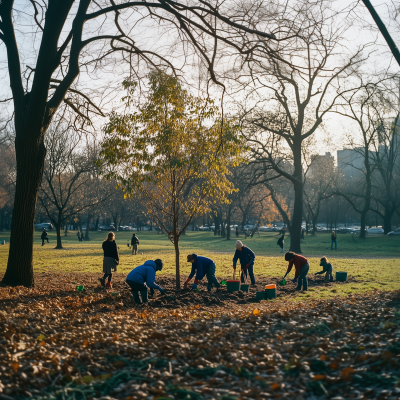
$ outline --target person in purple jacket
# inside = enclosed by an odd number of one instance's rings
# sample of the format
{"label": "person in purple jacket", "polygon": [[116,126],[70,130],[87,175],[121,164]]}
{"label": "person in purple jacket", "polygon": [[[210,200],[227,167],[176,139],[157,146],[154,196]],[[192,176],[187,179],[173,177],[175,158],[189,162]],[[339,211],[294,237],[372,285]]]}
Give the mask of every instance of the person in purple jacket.
{"label": "person in purple jacket", "polygon": [[143,303],[148,302],[148,293],[147,291],[149,287],[152,295],[155,289],[159,290],[163,296],[165,292],[161,287],[155,283],[156,271],[161,271],[163,267],[163,263],[161,259],[153,260],[147,260],[144,264],[133,269],[128,275],[126,279],[126,283],[130,286],[133,297],[136,304],[142,304],[139,294],[140,291]]}
{"label": "person in purple jacket", "polygon": [[191,289],[196,289],[198,283],[205,275],[208,281],[207,290],[211,291],[213,285],[215,285],[217,289],[221,286],[216,277],[215,278],[216,266],[214,261],[206,257],[195,255],[197,254],[189,254],[186,261],[192,263],[192,269],[190,274],[183,287],[187,287],[191,279],[195,276],[194,282]]}

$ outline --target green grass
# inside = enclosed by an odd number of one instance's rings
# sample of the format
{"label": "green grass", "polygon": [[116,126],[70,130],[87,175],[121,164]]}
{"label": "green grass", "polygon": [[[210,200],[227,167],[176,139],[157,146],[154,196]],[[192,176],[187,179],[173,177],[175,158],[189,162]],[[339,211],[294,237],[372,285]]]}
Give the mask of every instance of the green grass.
{"label": "green grass", "polygon": [[[370,237],[364,240],[357,239],[354,241],[351,235],[338,235],[338,250],[330,250],[330,234],[321,234],[314,237],[308,236],[302,242],[303,255],[310,259],[311,273],[319,271],[319,258],[325,255],[333,263],[335,271],[346,270],[350,276],[355,278],[357,282],[330,288],[323,287],[311,290],[297,298],[316,297],[328,297],[368,291],[375,289],[386,290],[400,289],[400,274],[398,265],[400,253],[400,237]],[[92,232],[90,242],[78,242],[74,232],[70,232],[67,237],[63,237],[64,250],[55,250],[55,233],[51,232],[49,236],[50,244],[41,247],[40,232],[36,232],[34,248],[34,273],[45,272],[102,272],[102,255],[101,242],[106,238],[106,232]],[[136,266],[148,259],[163,258],[165,265],[162,273],[173,274],[175,270],[174,248],[164,235],[153,232],[138,232],[140,242],[139,255],[133,256],[127,246],[131,236],[131,232],[116,232],[116,239],[120,250],[121,262],[118,268],[118,273],[126,273]],[[186,261],[186,255],[193,252],[213,258],[217,266],[217,276],[228,277],[232,274],[232,261],[236,237],[229,241],[216,237],[210,232],[189,232],[180,241],[182,275],[188,274],[190,268]],[[276,243],[278,235],[270,233],[262,233],[260,237],[256,236],[251,239],[239,238],[256,253],[255,274],[275,277],[284,275],[287,265]],[[5,272],[9,246],[9,232],[0,232],[0,241],[6,240],[6,246],[0,245],[0,276]],[[290,238],[286,238],[285,248],[289,249]]]}

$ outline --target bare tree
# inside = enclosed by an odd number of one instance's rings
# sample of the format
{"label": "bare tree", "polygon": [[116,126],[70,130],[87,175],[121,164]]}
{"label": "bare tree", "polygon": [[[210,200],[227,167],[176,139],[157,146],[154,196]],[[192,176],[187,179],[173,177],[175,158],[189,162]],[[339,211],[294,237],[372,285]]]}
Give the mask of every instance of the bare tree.
{"label": "bare tree", "polygon": [[64,222],[74,216],[78,215],[85,209],[99,204],[110,196],[103,186],[103,191],[98,194],[99,181],[97,168],[94,164],[97,158],[97,153],[90,143],[83,144],[80,135],[70,129],[66,129],[61,123],[50,128],[46,137],[45,144],[47,150],[45,158],[43,179],[39,193],[40,203],[50,220],[56,228],[57,240],[56,250],[62,248],[61,230]]}
{"label": "bare tree", "polygon": [[[333,110],[341,94],[349,90],[344,86],[356,67],[364,62],[362,54],[366,46],[357,49],[351,55],[344,51],[345,37],[350,25],[349,21],[338,22],[339,15],[330,9],[330,3],[323,0],[311,3],[305,0],[288,4],[284,15],[280,16],[280,27],[290,39],[283,45],[278,45],[273,54],[257,49],[243,61],[248,65],[247,74],[239,70],[237,80],[245,83],[249,95],[242,113],[244,134],[247,139],[255,160],[263,161],[275,171],[276,175],[284,177],[292,184],[294,191],[294,203],[291,221],[291,251],[301,252],[300,240],[304,201],[304,170],[307,159],[311,156],[306,150],[306,145],[320,126],[327,114]],[[290,173],[280,166],[290,162],[294,170]]]}

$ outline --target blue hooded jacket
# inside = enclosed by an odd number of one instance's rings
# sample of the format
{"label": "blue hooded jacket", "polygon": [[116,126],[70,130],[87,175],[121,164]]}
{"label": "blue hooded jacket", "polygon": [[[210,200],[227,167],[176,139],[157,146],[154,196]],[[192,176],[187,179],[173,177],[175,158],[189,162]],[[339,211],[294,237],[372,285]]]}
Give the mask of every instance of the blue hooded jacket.
{"label": "blue hooded jacket", "polygon": [[[206,257],[200,256],[195,255],[197,254],[193,254],[195,260],[193,264],[192,265],[192,269],[189,278],[191,280],[196,273],[195,282],[196,284],[197,282],[196,281],[200,280],[205,276],[208,271],[209,267],[213,264],[214,264],[214,261]],[[196,272],[197,269],[197,274]]]}
{"label": "blue hooded jacket", "polygon": [[241,266],[242,269],[246,269],[246,265],[248,264],[253,265],[255,260],[255,255],[253,251],[249,248],[245,246],[244,246],[240,252],[238,249],[236,249],[233,260],[233,266],[236,267],[237,261],[239,258]]}
{"label": "blue hooded jacket", "polygon": [[164,290],[161,287],[155,283],[157,264],[152,260],[147,260],[144,264],[133,269],[128,275],[126,281],[130,280],[141,284],[147,283],[145,284],[152,289],[156,289],[162,291]]}

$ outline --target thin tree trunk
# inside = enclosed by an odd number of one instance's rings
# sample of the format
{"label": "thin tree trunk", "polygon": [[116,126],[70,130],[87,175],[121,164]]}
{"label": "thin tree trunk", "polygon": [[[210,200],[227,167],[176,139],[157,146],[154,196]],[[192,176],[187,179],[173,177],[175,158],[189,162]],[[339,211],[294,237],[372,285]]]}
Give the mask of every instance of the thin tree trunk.
{"label": "thin tree trunk", "polygon": [[61,222],[59,219],[59,222],[55,224],[56,231],[56,235],[57,241],[56,249],[61,249],[63,248],[62,244],[61,233]]}
{"label": "thin tree trunk", "polygon": [[227,227],[226,228],[226,240],[230,240],[231,236],[231,229],[230,225],[231,215],[231,209],[232,208],[228,207],[226,223]]}
{"label": "thin tree trunk", "polygon": [[[7,269],[2,281],[3,284],[14,286],[21,285],[27,287],[34,287],[33,259],[34,224],[38,191],[41,183],[46,152],[43,141],[37,141],[37,135],[30,135],[31,132],[26,132],[23,138],[17,136],[16,143],[17,175],[14,205],[10,239],[10,245]],[[32,142],[31,137],[33,136],[36,142]]]}

